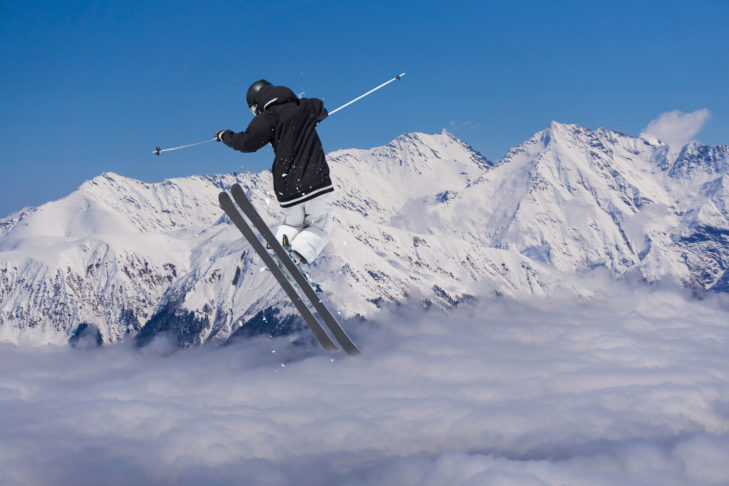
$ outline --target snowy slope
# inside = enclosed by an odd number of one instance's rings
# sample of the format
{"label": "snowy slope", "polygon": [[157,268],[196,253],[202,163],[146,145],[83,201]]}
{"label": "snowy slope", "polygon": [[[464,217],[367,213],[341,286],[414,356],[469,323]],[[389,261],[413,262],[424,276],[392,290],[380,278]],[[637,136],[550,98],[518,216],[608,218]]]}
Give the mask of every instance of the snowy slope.
{"label": "snowy slope", "polygon": [[[726,189],[729,157],[726,146],[713,148],[690,145],[684,148],[677,160],[671,162],[668,146],[604,129],[593,131],[571,125],[553,124],[510,152],[498,165],[460,195],[436,209],[436,221],[451,221],[465,215],[459,235],[463,238],[480,237],[487,246],[519,252],[563,272],[574,272],[604,266],[616,277],[636,273],[650,281],[671,277],[693,286],[709,288],[727,269],[727,241],[719,238],[729,227]],[[708,239],[716,244],[710,248],[702,247],[701,241]],[[480,211],[468,210],[480,206]]]}
{"label": "snowy slope", "polygon": [[[328,155],[336,187],[336,224],[330,245],[313,269],[331,304],[343,317],[366,316],[383,303],[413,299],[445,309],[487,294],[541,295],[574,285],[569,275],[604,266],[615,276],[637,275],[648,280],[671,278],[698,288],[729,289],[727,238],[729,148],[690,144],[677,155],[664,144],[603,129],[595,130],[554,123],[510,152],[495,166],[450,133],[404,135],[385,146],[367,150],[341,150]],[[281,291],[216,204],[218,192],[240,182],[271,226],[281,219],[278,206],[271,194],[270,172],[175,179],[152,185],[108,173],[95,178],[64,199],[22,211],[0,221],[0,339],[10,341],[65,342],[81,323],[96,326],[107,343],[138,334],[149,337],[160,331],[172,329],[181,345],[224,341],[237,334],[288,331],[292,310]]]}

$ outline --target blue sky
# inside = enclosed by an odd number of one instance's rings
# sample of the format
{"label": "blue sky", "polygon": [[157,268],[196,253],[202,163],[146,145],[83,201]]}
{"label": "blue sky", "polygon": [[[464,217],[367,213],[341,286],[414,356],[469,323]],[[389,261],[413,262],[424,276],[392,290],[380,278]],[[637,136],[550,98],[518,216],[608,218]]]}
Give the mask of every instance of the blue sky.
{"label": "blue sky", "polygon": [[154,183],[169,177],[269,168],[272,157],[270,149],[246,156],[215,143],[154,157],[151,152],[156,146],[166,147],[204,140],[223,127],[242,131],[252,118],[242,100],[249,83],[262,77],[324,101],[330,109],[405,70],[408,77],[341,112],[319,127],[325,150],[383,145],[404,132],[451,130],[493,161],[553,120],[595,128],[602,126],[636,135],[661,113],[674,110],[690,112],[706,107],[712,115],[696,138],[711,145],[729,143],[729,1],[675,2],[485,2],[372,1],[366,2],[289,1],[271,2],[41,2],[0,2],[0,217],[28,205],[36,205],[66,195],[86,180],[107,170]]}

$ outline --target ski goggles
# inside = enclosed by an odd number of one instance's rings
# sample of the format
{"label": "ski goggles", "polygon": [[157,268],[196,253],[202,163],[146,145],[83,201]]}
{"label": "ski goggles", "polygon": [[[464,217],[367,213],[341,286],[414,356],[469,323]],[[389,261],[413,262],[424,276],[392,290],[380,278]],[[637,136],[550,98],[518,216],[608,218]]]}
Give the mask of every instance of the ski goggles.
{"label": "ski goggles", "polygon": [[258,106],[256,105],[251,105],[249,108],[251,112],[252,112],[254,116],[257,116],[259,113]]}

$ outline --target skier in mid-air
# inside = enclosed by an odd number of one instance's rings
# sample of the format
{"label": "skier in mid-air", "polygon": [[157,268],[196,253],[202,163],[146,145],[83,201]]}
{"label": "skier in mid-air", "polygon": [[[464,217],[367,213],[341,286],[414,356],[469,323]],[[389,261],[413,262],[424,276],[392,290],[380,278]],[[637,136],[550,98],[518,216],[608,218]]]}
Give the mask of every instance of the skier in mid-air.
{"label": "skier in mid-air", "polygon": [[317,124],[329,116],[321,100],[313,98],[298,98],[288,87],[274,86],[266,80],[259,80],[251,85],[246,94],[247,104],[255,116],[245,131],[238,133],[228,130],[217,131],[215,138],[233,149],[243,152],[254,152],[270,143],[274,150],[275,156],[272,169],[274,192],[284,212],[285,219],[277,231],[276,238],[289,250],[293,260],[305,275],[309,275],[309,265],[322,252],[328,241],[333,219],[333,187],[321,142],[316,131]]}

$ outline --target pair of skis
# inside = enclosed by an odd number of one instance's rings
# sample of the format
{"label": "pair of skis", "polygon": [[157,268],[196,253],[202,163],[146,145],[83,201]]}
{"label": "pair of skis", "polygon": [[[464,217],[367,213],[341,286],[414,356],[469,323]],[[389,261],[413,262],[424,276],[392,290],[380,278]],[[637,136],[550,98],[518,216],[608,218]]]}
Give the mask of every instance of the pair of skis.
{"label": "pair of skis", "polygon": [[[338,347],[327,333],[284,272],[288,274],[299,288],[338,343],[347,354],[354,355],[360,354],[359,350],[351,340],[337,320],[323,303],[307,279],[291,259],[288,253],[277,240],[246,195],[239,184],[234,184],[231,189],[232,197],[226,192],[220,192],[219,197],[220,205],[227,215],[248,241],[277,280],[324,349],[331,352],[339,351]],[[233,203],[233,199],[273,251],[276,256],[283,265],[282,269],[257,236],[251,227]]]}

